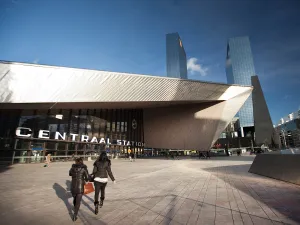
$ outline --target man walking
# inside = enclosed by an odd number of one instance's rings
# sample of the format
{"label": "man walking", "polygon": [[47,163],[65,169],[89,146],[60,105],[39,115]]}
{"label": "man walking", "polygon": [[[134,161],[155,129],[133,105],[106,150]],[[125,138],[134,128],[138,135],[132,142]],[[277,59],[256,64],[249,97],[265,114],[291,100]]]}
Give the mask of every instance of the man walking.
{"label": "man walking", "polygon": [[129,160],[132,162],[132,158],[131,149],[128,149]]}
{"label": "man walking", "polygon": [[227,156],[229,156],[229,152],[227,144],[225,144],[225,151]]}

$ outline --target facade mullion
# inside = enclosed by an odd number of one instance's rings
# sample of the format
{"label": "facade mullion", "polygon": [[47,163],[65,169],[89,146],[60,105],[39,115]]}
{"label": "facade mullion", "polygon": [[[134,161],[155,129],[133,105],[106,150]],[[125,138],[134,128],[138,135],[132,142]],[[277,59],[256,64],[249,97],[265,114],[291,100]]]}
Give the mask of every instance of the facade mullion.
{"label": "facade mullion", "polygon": [[72,111],[74,110],[70,109],[69,111],[68,124],[67,133],[70,134],[71,127],[72,115]]}
{"label": "facade mullion", "polygon": [[91,130],[92,128],[91,132],[93,138],[95,131],[95,127],[96,117],[97,119],[96,114],[96,109],[94,109],[93,111],[92,109],[91,119],[92,123],[91,121]]}
{"label": "facade mullion", "polygon": [[[21,109],[19,112],[10,113],[10,111],[0,110],[1,119],[0,120],[5,123],[4,127],[7,135],[11,138],[15,132],[11,127],[16,126],[22,126],[30,128],[34,133],[32,137],[34,138],[38,138],[38,132],[42,129],[51,131],[50,139],[54,138],[53,132],[56,130],[62,134],[67,133],[67,139],[58,141],[41,139],[42,140],[20,141],[18,150],[24,148],[26,152],[31,154],[31,145],[36,146],[40,143],[44,143],[43,146],[42,157],[49,153],[53,155],[53,159],[57,159],[61,156],[65,157],[74,153],[77,155],[83,155],[88,150],[93,150],[95,146],[98,150],[105,150],[105,145],[101,145],[86,143],[81,143],[81,135],[87,135],[91,138],[96,135],[99,141],[100,138],[109,138],[112,144],[110,147],[111,153],[128,152],[127,149],[131,149],[134,154],[139,146],[135,143],[143,140],[142,133],[143,135],[142,110],[138,109],[80,109],[59,109],[51,110],[46,110],[27,110],[25,114]],[[125,140],[130,141],[130,146],[127,146],[127,142],[120,147],[116,142],[116,140]],[[71,138],[70,133],[77,134],[75,142],[70,142]],[[137,121],[137,128],[133,130],[132,125],[133,118]],[[24,143],[28,145],[29,141],[31,144],[25,147]],[[55,116],[57,115],[62,115],[62,118]],[[114,122],[114,130],[112,125]],[[90,129],[89,125],[93,126]],[[43,161],[41,158],[39,161]]]}
{"label": "facade mullion", "polygon": [[80,128],[80,118],[81,114],[81,110],[80,108],[78,112],[77,123],[77,131],[76,131],[78,135]]}
{"label": "facade mullion", "polygon": [[[102,120],[104,120],[103,115],[103,109],[100,109],[99,111],[99,115],[100,121],[98,134],[100,135],[97,135],[101,138],[102,138],[101,134],[102,124]],[[105,131],[102,132],[105,133]],[[104,128],[105,130],[105,125]]]}
{"label": "facade mullion", "polygon": [[84,134],[87,135],[88,133],[88,129],[87,131],[88,128],[87,127],[89,123],[89,115],[90,111],[91,110],[87,109],[85,115],[85,119],[86,117],[85,121]]}
{"label": "facade mullion", "polygon": [[132,117],[131,119],[132,114],[132,110],[130,110],[132,109],[128,110],[128,116],[127,114],[128,118],[127,116],[128,124],[127,123],[128,134],[128,139],[130,142],[130,147],[133,148],[132,143],[131,141],[133,140],[132,133]]}

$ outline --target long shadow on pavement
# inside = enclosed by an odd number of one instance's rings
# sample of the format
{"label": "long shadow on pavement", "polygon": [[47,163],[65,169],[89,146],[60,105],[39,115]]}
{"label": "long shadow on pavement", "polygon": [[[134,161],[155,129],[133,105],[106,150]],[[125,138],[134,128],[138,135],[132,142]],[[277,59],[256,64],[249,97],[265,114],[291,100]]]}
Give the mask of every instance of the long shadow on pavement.
{"label": "long shadow on pavement", "polygon": [[[155,204],[148,207],[148,202],[150,202],[155,198],[160,198],[171,197],[172,200],[170,202],[172,205],[172,202],[176,202],[178,198],[183,198],[188,199],[192,201],[195,201],[197,205],[204,209],[206,208],[210,208],[215,207],[220,209],[231,210],[237,213],[246,214],[250,216],[255,220],[266,219],[266,218],[258,216],[253,214],[249,214],[245,212],[241,212],[238,210],[231,209],[229,206],[229,208],[213,204],[207,203],[203,201],[198,201],[194,199],[182,196],[180,195],[170,194],[168,195],[160,195],[152,196],[150,200],[147,202],[141,203],[140,202],[135,200],[143,200],[149,198],[148,196],[144,197],[130,198],[107,200],[107,202],[124,201],[129,201],[137,205],[141,208],[151,211],[154,213],[159,215],[160,214],[156,211],[152,211],[152,207],[158,203],[158,202]],[[161,213],[160,215],[164,217],[160,224],[164,225],[168,225],[175,218],[173,218],[178,211],[181,209],[176,209],[174,204],[173,206],[169,208],[168,212],[163,215]],[[139,219],[134,220],[136,221],[132,221],[133,225],[135,223],[139,223]],[[141,218],[147,213],[145,212],[144,214],[140,215],[140,219]],[[132,212],[133,214],[137,209]],[[259,223],[253,223],[256,224],[261,224]],[[126,218],[127,216],[122,219]],[[274,222],[276,221],[271,221]],[[119,224],[121,223],[116,223]],[[144,223],[147,224],[149,223]]]}
{"label": "long shadow on pavement", "polygon": [[72,197],[71,193],[67,192],[66,189],[65,189],[60,185],[58,183],[54,183],[53,186],[54,191],[55,189],[56,194],[64,203],[69,213],[70,218],[72,219],[72,207],[68,201],[68,199]]}
{"label": "long shadow on pavement", "polygon": [[[94,210],[90,205],[86,203],[87,202],[83,200],[83,197],[82,199],[81,204],[87,207],[90,211],[94,212]],[[68,191],[72,190],[70,189],[71,185],[71,181],[70,180],[66,180],[67,191]],[[92,199],[88,196],[86,195],[84,195],[82,196],[88,198],[90,200]]]}
{"label": "long shadow on pavement", "polygon": [[[267,206],[277,215],[278,213],[285,216],[288,219],[300,224],[300,187],[296,185],[254,174],[248,172],[251,165],[247,164],[245,165],[239,165],[227,166],[204,168],[202,169],[213,174],[220,179],[221,179],[227,184],[234,188],[239,190],[251,197]],[[247,176],[248,182],[243,182],[240,176]],[[231,179],[227,178],[232,175]]]}
{"label": "long shadow on pavement", "polygon": [[[56,191],[58,197],[62,199],[66,205],[67,208],[72,219],[72,210],[69,208],[72,208],[68,201],[69,198],[72,198],[72,195],[70,194],[71,188],[71,182],[70,180],[66,180],[66,187],[68,188],[64,189],[63,187],[56,183],[53,186],[53,187]],[[90,218],[90,215],[88,215],[81,210],[79,209],[78,216],[82,221],[85,224],[90,224],[89,220],[94,218]],[[84,195],[82,199],[80,204],[86,207],[92,212],[94,213],[94,209],[83,199],[85,196],[89,201],[94,202],[92,198],[86,195]],[[107,223],[102,222],[101,220],[97,220],[97,224],[101,225],[105,225]],[[81,208],[83,206],[79,207]]]}
{"label": "long shadow on pavement", "polygon": [[0,173],[5,172],[8,170],[12,169],[13,168],[9,165],[0,165]]}

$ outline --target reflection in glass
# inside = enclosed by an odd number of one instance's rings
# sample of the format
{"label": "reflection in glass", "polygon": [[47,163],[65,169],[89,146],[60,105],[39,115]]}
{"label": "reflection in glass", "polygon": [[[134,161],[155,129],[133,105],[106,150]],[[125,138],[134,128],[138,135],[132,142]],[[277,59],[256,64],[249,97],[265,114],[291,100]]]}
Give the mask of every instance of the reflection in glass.
{"label": "reflection in glass", "polygon": [[[16,157],[21,157],[21,155],[29,155],[30,160],[35,162],[38,156],[40,160],[44,160],[44,156],[49,153],[55,158],[62,160],[73,155],[81,156],[91,152],[98,153],[104,151],[115,153],[125,153],[127,146],[121,146],[117,145],[117,140],[124,140],[138,142],[143,142],[142,128],[142,110],[137,110],[125,109],[121,110],[101,109],[80,109],[44,109],[34,110],[20,110],[15,113],[16,116],[14,125],[6,124],[3,127],[11,125],[5,131],[1,132],[0,140],[9,139],[4,143],[9,143],[13,150],[15,141],[18,140],[16,144]],[[10,130],[14,130],[16,126],[29,128],[33,131],[32,138],[27,139],[21,138],[15,139],[15,131],[10,133]],[[110,139],[111,145],[107,145],[96,143],[80,143],[80,135],[89,135],[90,139],[94,136],[100,140],[100,138]],[[50,130],[50,139],[37,139],[39,130]],[[67,133],[67,140],[54,141],[55,132],[63,133]],[[137,122],[138,129],[130,129],[134,118]],[[76,138],[76,143],[71,142],[71,138],[70,133],[79,135]],[[14,114],[0,111],[0,114],[8,117]],[[131,146],[132,150],[136,149],[138,153],[141,153],[136,146]],[[10,119],[4,119],[0,120],[5,122]],[[10,157],[13,153],[9,153]],[[24,161],[28,160],[24,157]]]}

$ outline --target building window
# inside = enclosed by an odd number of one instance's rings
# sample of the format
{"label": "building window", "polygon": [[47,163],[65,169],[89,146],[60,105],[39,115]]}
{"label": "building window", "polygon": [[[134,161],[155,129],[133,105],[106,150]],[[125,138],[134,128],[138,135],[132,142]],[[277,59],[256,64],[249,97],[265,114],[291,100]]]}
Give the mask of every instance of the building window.
{"label": "building window", "polygon": [[123,134],[124,130],[124,122],[121,122],[121,131]]}
{"label": "building window", "polygon": [[120,122],[117,122],[117,125],[116,132],[120,132]]}
{"label": "building window", "polygon": [[105,130],[108,132],[110,132],[110,124],[111,126],[110,122],[107,122],[106,125],[107,129]]}
{"label": "building window", "polygon": [[127,122],[125,122],[125,126],[124,129],[125,127],[124,132],[127,132]]}
{"label": "building window", "polygon": [[116,132],[116,127],[115,124],[116,126],[115,122],[112,122],[112,132]]}

